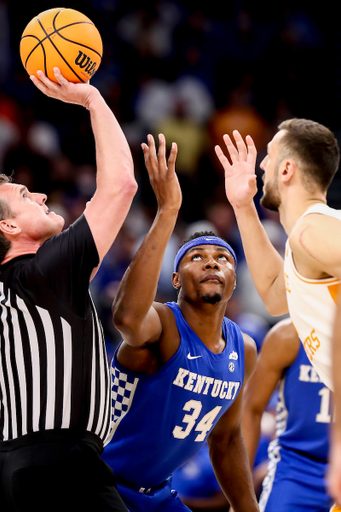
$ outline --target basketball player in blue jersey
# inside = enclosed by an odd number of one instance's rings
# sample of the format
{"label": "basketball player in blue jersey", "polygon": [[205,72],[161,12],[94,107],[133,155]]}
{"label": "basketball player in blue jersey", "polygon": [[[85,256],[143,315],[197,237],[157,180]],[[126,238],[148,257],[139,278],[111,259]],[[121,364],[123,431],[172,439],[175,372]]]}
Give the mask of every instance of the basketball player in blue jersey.
{"label": "basketball player in blue jersey", "polygon": [[267,474],[263,482],[263,488],[259,502],[261,512],[299,512],[310,511],[329,512],[333,499],[328,495],[325,484],[329,445],[329,426],[331,419],[331,411],[330,404],[331,392],[321,381],[316,371],[311,364],[307,356],[290,319],[285,319],[274,326],[265,337],[259,356],[256,368],[245,390],[242,420],[242,427],[251,466],[254,460],[260,436],[262,415],[271,396],[279,383],[276,412],[276,438],[270,443],[268,451],[269,461]]}
{"label": "basketball player in blue jersey", "polygon": [[227,498],[237,512],[258,511],[246,450],[241,431],[242,384],[249,378],[256,364],[256,345],[248,335],[243,335],[238,326],[224,316],[226,305],[234,290],[236,281],[236,259],[233,249],[223,240],[214,236],[198,236],[184,244],[177,253],[172,279],[173,285],[178,291],[178,303],[154,303],[164,253],[176,222],[182,199],[181,191],[175,172],[177,146],[173,143],[167,164],[165,138],[160,134],[158,155],[153,137],[148,135],[148,144],[142,145],[149,178],[158,202],[158,209],[154,222],[122,279],[113,307],[114,323],[124,338],[114,356],[112,364],[113,438],[102,455],[114,470],[120,494],[131,512],[176,511],[189,510],[181,501],[176,491],[172,490],[171,474],[199,451],[207,439],[211,460],[218,480]]}

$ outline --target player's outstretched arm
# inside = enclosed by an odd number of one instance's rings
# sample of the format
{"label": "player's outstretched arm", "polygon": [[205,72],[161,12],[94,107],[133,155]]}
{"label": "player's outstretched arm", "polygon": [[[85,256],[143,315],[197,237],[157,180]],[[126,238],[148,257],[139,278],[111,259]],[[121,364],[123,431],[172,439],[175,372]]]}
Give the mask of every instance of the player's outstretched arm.
{"label": "player's outstretched arm", "polygon": [[88,83],[84,84],[73,84],[65,79],[57,67],[53,70],[58,83],[50,81],[41,71],[37,72],[39,80],[35,76],[30,77],[34,84],[47,96],[68,103],[72,103],[84,106],[90,111],[91,123],[95,139],[97,172],[97,188],[92,200],[86,205],[85,214],[96,244],[100,260],[102,260],[112,244],[125,219],[137,189],[137,185],[134,176],[133,162],[129,146],[122,130],[114,115],[97,89]]}
{"label": "player's outstretched arm", "polygon": [[242,418],[242,429],[246,447],[250,462],[250,466],[252,469],[260,437],[261,431],[261,421],[263,413],[270,398],[283,374],[284,369],[292,365],[297,356],[300,345],[300,341],[290,319],[286,319],[277,323],[267,334],[263,342],[254,373],[247,384],[244,393],[244,398]]}
{"label": "player's outstretched arm", "polygon": [[164,306],[154,304],[160,272],[165,251],[169,240],[175,226],[182,199],[181,189],[175,171],[175,164],[177,152],[177,145],[173,143],[168,160],[166,160],[166,141],[164,136],[160,133],[158,153],[156,149],[154,139],[150,134],[148,138],[148,144],[142,144],[145,161],[150,181],[158,203],[157,213],[153,223],[122,279],[113,306],[113,317],[115,326],[121,333],[126,343],[133,346],[139,346],[157,341],[161,334],[162,328],[160,318],[156,308]]}
{"label": "player's outstretched arm", "polygon": [[257,153],[252,138],[247,135],[245,143],[238,131],[233,131],[235,145],[228,135],[224,135],[225,148],[227,157],[220,146],[215,147],[218,158],[224,169],[225,177],[225,188],[227,197],[234,210],[243,245],[248,267],[257,290],[270,314],[277,317],[288,312],[283,271],[283,259],[271,243],[260,221],[253,199],[257,191],[255,167]]}
{"label": "player's outstretched arm", "polygon": [[[209,451],[212,464],[218,481],[222,489],[234,512],[256,512],[259,510],[255,494],[248,457],[241,428],[241,421],[243,394],[244,384],[236,400],[220,419],[214,427],[208,438]],[[245,372],[244,385],[252,374],[256,365],[257,357],[257,352],[255,342],[248,336],[244,334],[245,358]]]}

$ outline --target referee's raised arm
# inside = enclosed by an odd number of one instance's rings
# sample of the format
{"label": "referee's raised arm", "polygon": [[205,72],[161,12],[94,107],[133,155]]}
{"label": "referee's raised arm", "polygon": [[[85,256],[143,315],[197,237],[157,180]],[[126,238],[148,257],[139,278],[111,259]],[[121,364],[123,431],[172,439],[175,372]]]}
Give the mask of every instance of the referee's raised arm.
{"label": "referee's raised arm", "polygon": [[86,206],[85,215],[94,238],[99,255],[100,262],[111,246],[126,217],[137,189],[137,184],[134,177],[134,167],[131,152],[125,136],[114,115],[97,89],[89,84],[74,84],[67,81],[62,75],[59,69],[55,68],[55,74],[58,84],[49,80],[43,73],[39,72],[40,81],[35,76],[30,77],[37,87],[46,95],[67,102],[79,104],[87,108],[90,112],[92,128],[95,140],[96,150],[97,176],[97,187],[93,197]]}
{"label": "referee's raised arm", "polygon": [[92,127],[95,139],[96,147],[97,175],[97,188],[93,197],[86,207],[85,214],[94,238],[101,261],[110,248],[126,217],[137,189],[137,185],[133,173],[133,162],[130,149],[122,130],[115,117],[96,89],[96,93],[92,96],[87,107],[90,111]]}

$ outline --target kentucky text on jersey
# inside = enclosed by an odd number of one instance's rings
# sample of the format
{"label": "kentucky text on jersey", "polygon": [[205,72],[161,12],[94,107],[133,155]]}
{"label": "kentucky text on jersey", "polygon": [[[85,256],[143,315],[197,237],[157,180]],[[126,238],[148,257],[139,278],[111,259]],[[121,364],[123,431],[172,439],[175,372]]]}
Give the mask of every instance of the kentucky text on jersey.
{"label": "kentucky text on jersey", "polygon": [[300,365],[300,370],[299,379],[300,381],[309,382],[322,382],[317,372],[312,366],[308,365]]}
{"label": "kentucky text on jersey", "polygon": [[224,381],[201,375],[180,367],[177,375],[172,384],[175,385],[198,394],[208,395],[209,394],[213,397],[219,397],[221,399],[234,400],[235,397],[240,385],[240,382],[228,381]]}

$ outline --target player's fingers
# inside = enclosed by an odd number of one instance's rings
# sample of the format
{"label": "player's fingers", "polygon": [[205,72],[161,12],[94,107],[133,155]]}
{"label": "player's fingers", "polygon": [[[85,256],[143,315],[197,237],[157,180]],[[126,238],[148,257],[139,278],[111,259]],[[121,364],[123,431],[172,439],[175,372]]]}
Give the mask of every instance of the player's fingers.
{"label": "player's fingers", "polygon": [[256,160],[257,156],[257,150],[253,140],[251,136],[247,135],[245,141],[246,139],[247,149],[247,161],[250,163],[254,164]]}
{"label": "player's fingers", "polygon": [[147,137],[150,154],[152,158],[156,158],[156,149],[154,137],[150,134]]}
{"label": "player's fingers", "polygon": [[236,163],[239,162],[239,153],[237,149],[233,143],[229,135],[227,134],[226,133],[223,137],[227,150],[231,159],[232,163]]}
{"label": "player's fingers", "polygon": [[230,168],[231,167],[230,163],[219,145],[216,145],[215,148],[215,152],[224,169],[226,170]]}
{"label": "player's fingers", "polygon": [[154,176],[157,172],[158,166],[155,143],[154,138],[150,133],[147,137],[148,143],[148,145],[145,145],[144,150],[145,163],[150,177]]}
{"label": "player's fingers", "polygon": [[57,87],[57,84],[49,79],[42,70],[37,70],[36,74],[37,74],[39,79],[48,89],[52,89]]}
{"label": "player's fingers", "polygon": [[163,172],[167,172],[166,153],[166,140],[164,135],[160,133],[158,137],[159,141],[159,145],[157,157],[158,158],[159,170]]}
{"label": "player's fingers", "polygon": [[147,144],[143,143],[141,143],[141,147],[143,151],[145,157],[147,155],[148,151],[149,148],[148,148]]}
{"label": "player's fingers", "polygon": [[177,156],[178,148],[177,144],[174,142],[173,141],[171,148],[170,154],[168,160],[168,170],[171,172],[175,172],[175,165]]}
{"label": "player's fingers", "polygon": [[39,70],[36,72],[38,76],[32,75],[30,77],[32,81],[39,90],[49,97],[57,97],[57,94],[59,89],[59,85],[49,80],[42,71]]}
{"label": "player's fingers", "polygon": [[53,69],[54,75],[56,79],[60,85],[66,85],[69,83],[62,74],[59,68],[58,67],[54,67]]}
{"label": "player's fingers", "polygon": [[150,163],[150,154],[149,147],[147,144],[143,143],[141,145],[143,151],[145,163],[146,166],[148,171],[149,171]]}
{"label": "player's fingers", "polygon": [[239,157],[239,161],[245,161],[247,160],[248,150],[247,152],[247,147],[240,133],[236,130],[234,130],[233,133],[234,138],[237,146]]}
{"label": "player's fingers", "polygon": [[30,78],[31,80],[37,88],[45,94],[47,93],[47,88],[41,80],[39,79],[34,75],[30,75]]}

